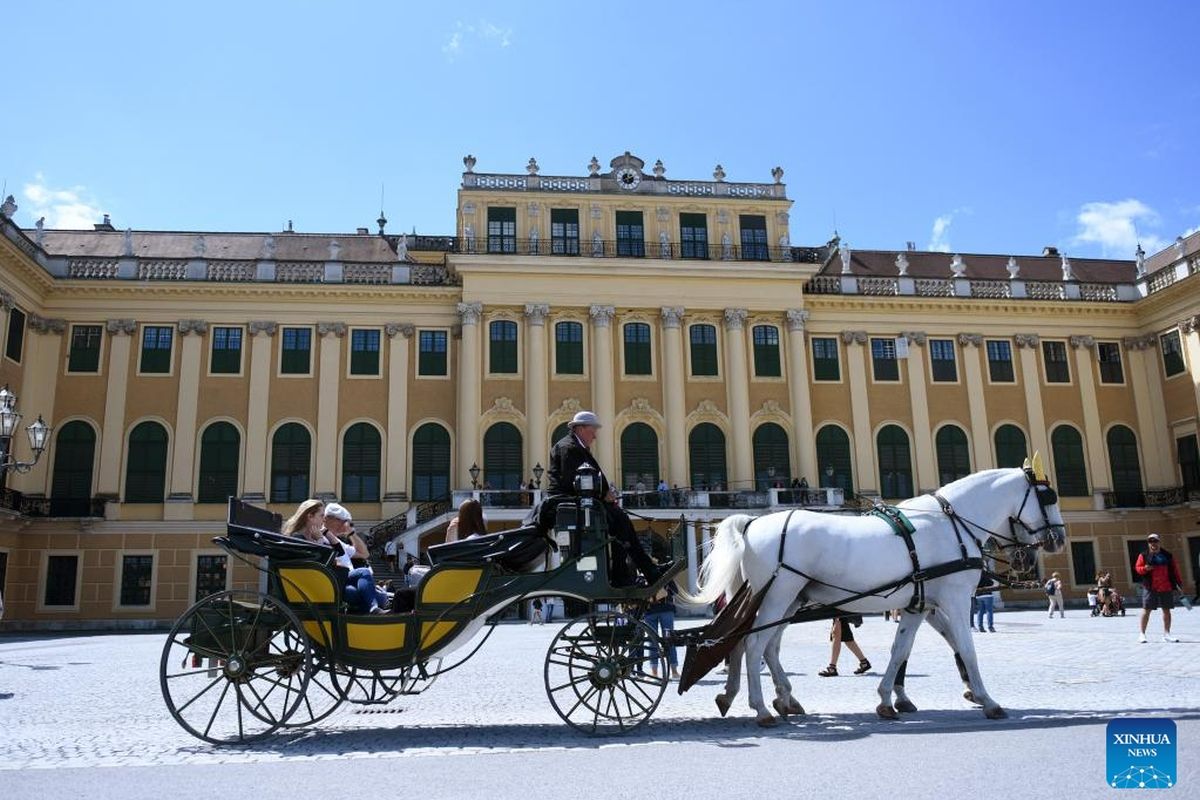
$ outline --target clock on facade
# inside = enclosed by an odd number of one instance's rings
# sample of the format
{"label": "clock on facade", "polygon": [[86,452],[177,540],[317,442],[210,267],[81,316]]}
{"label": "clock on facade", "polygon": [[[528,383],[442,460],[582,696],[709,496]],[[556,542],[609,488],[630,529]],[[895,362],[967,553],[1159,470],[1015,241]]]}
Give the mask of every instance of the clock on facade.
{"label": "clock on facade", "polygon": [[639,171],[631,167],[625,167],[620,170],[616,176],[618,184],[622,189],[629,190],[636,189],[641,180],[641,175]]}

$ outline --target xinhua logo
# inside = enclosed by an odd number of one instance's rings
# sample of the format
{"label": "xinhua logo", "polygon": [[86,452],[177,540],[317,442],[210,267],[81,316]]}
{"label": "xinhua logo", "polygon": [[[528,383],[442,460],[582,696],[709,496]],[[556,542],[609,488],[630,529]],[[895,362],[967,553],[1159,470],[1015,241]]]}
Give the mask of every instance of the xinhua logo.
{"label": "xinhua logo", "polygon": [[1107,780],[1111,787],[1121,789],[1157,789],[1174,787],[1176,775],[1176,726],[1173,720],[1161,718],[1122,718],[1110,721],[1107,726]]}

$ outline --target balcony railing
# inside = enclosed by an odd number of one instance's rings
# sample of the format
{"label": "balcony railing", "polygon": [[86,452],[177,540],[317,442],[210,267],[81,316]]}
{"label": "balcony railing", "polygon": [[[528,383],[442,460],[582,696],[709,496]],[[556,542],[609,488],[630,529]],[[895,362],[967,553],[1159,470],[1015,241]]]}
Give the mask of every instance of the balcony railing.
{"label": "balcony railing", "polygon": [[834,273],[813,276],[805,285],[804,293],[810,295],[908,296],[934,298],[967,298],[997,300],[1042,300],[1108,302],[1130,302],[1139,299],[1138,287],[1134,283],[1112,284],[1010,280],[987,280],[951,277],[943,278],[916,278],[905,276],[845,275]]}
{"label": "balcony railing", "polygon": [[1133,508],[1156,508],[1180,505],[1192,499],[1195,492],[1190,492],[1184,487],[1172,487],[1174,488],[1148,491],[1109,491],[1103,493],[1104,509]]}
{"label": "balcony railing", "polygon": [[472,254],[609,258],[635,258],[681,260],[705,260],[790,262],[794,260],[794,248],[769,246],[765,244],[744,247],[738,244],[659,242],[630,239],[612,240],[561,238],[518,239],[509,237],[481,236],[463,236],[454,238],[451,251],[460,254]]}
{"label": "balcony railing", "polygon": [[105,500],[101,498],[60,498],[30,497],[17,490],[7,488],[0,491],[0,508],[4,508],[28,517],[93,518],[103,518],[105,514]]}

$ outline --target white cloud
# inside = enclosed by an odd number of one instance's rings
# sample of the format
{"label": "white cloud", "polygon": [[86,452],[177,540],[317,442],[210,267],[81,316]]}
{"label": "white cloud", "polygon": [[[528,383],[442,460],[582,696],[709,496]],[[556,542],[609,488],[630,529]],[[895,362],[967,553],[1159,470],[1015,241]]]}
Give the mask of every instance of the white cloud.
{"label": "white cloud", "polygon": [[948,236],[949,228],[955,217],[964,214],[970,214],[970,208],[957,208],[945,214],[938,216],[934,221],[929,242],[926,249],[935,252],[950,252],[951,248]]}
{"label": "white cloud", "polygon": [[442,48],[443,53],[449,61],[453,62],[462,54],[468,45],[480,42],[504,48],[509,47],[512,42],[513,32],[512,27],[503,27],[481,18],[477,24],[465,24],[461,21],[456,22],[455,30],[448,38]]}
{"label": "white cloud", "polygon": [[33,183],[27,183],[23,189],[23,197],[33,207],[26,209],[32,222],[44,217],[46,227],[52,229],[91,229],[94,223],[100,221],[102,214],[101,207],[85,187],[55,188],[50,186],[42,174],[37,172]]}
{"label": "white cloud", "polygon": [[1159,226],[1161,221],[1158,212],[1135,198],[1113,202],[1086,202],[1080,209],[1076,217],[1078,229],[1072,241],[1073,245],[1099,245],[1103,256],[1130,258],[1140,243],[1146,252],[1155,253],[1168,243],[1163,239],[1145,229]]}

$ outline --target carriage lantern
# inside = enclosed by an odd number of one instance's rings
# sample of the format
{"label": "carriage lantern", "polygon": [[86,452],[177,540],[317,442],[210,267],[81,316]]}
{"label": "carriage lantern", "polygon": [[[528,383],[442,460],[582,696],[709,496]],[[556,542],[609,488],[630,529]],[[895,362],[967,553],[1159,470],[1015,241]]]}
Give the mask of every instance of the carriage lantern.
{"label": "carriage lantern", "polygon": [[539,461],[532,470],[535,482],[535,488],[540,489],[540,482],[545,471]]}
{"label": "carriage lantern", "polygon": [[28,472],[39,460],[46,447],[51,429],[44,421],[40,414],[35,422],[27,426],[27,433],[34,458],[29,462],[20,462],[12,456],[12,439],[23,416],[16,410],[17,398],[6,385],[0,390],[0,474],[10,469],[20,472]]}
{"label": "carriage lantern", "polygon": [[575,480],[575,489],[577,494],[582,498],[589,498],[594,497],[598,488],[597,481],[597,470],[591,465],[585,463],[578,468]]}

